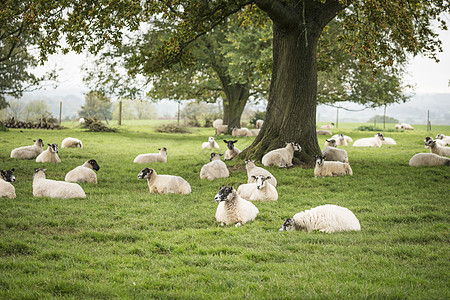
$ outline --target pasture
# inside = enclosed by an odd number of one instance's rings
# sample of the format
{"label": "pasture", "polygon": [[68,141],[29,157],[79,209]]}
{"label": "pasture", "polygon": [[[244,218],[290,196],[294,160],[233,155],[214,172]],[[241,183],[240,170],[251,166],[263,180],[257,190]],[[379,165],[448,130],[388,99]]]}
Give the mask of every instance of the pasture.
{"label": "pasture", "polygon": [[[409,159],[416,153],[430,151],[424,148],[423,138],[441,133],[450,135],[450,126],[434,126],[431,133],[419,126],[419,131],[385,132],[386,136],[394,138],[398,144],[374,149],[346,147],[354,176],[331,178],[314,178],[313,170],[296,167],[287,169],[267,168],[278,180],[279,201],[270,203],[254,202],[260,212],[256,220],[241,227],[219,226],[214,217],[217,205],[213,198],[222,184],[236,187],[248,180],[242,158],[227,163],[231,177],[214,181],[200,180],[199,173],[202,165],[208,162],[210,151],[201,150],[201,143],[214,133],[212,128],[193,128],[191,134],[171,134],[157,133],[153,130],[154,122],[125,122],[118,133],[92,133],[75,127],[58,131],[36,130],[11,130],[0,133],[0,150],[1,170],[15,168],[17,199],[0,198],[0,298],[191,298],[222,299],[255,298],[294,298],[299,299],[400,298],[449,299],[449,241],[449,209],[450,167],[408,167]],[[360,221],[362,231],[332,234],[278,231],[284,220],[303,210],[327,203],[343,206],[353,211]],[[98,184],[81,184],[88,197],[84,199],[67,199],[34,198],[32,194],[33,168],[45,166],[48,179],[63,180],[66,173],[88,159],[96,159],[99,165]],[[33,139],[42,138],[45,143],[59,143],[68,136],[82,139],[84,149],[60,149],[61,164],[46,164],[10,159],[10,151],[14,148],[32,144]],[[152,167],[160,174],[180,175],[190,183],[193,193],[186,195],[161,195],[149,194],[146,180],[137,180],[137,174],[145,167]],[[168,162],[144,165],[132,164],[136,154],[154,152],[161,147],[168,147]],[[374,132],[355,131],[355,125],[338,124],[341,128],[331,131],[348,135],[355,139],[372,136]],[[237,147],[242,150],[252,142],[253,137],[238,138]],[[226,147],[222,137],[217,139],[223,154]],[[323,147],[326,136],[319,136],[319,145]]]}

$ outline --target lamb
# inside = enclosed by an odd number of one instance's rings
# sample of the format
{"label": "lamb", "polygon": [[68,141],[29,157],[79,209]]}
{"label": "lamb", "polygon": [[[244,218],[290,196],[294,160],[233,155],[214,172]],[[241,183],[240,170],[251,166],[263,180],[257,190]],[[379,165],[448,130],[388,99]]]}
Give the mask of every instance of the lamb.
{"label": "lamb", "polygon": [[337,139],[338,137],[343,136],[343,137],[347,143],[349,142],[353,143],[353,139],[350,137],[346,135],[340,134],[335,134],[337,135],[333,135],[331,138]]}
{"label": "lamb", "polygon": [[424,141],[425,145],[430,147],[430,152],[441,156],[450,156],[450,147],[444,147],[439,145],[430,137],[426,137],[426,138]]}
{"label": "lamb", "polygon": [[314,156],[315,160],[316,158],[316,163],[314,171],[315,178],[316,177],[338,176],[353,175],[352,170],[349,164],[338,161],[324,161],[325,157],[321,156]]}
{"label": "lamb", "polygon": [[339,161],[344,163],[348,163],[348,155],[345,149],[337,149],[336,146],[336,141],[333,139],[327,139],[326,142],[326,146],[322,151],[322,156],[327,157],[328,162],[329,161]]}
{"label": "lamb", "polygon": [[68,182],[80,182],[93,183],[97,184],[97,175],[94,171],[99,171],[99,166],[96,161],[97,160],[92,159],[88,160],[81,165],[68,172],[65,177],[65,181]]}
{"label": "lamb", "polygon": [[246,167],[248,179],[247,183],[251,183],[256,181],[253,178],[253,176],[263,175],[271,178],[267,180],[275,187],[277,186],[277,181],[275,177],[268,171],[264,168],[258,167],[255,165],[254,161],[250,160],[245,160]]}
{"label": "lamb", "polygon": [[257,129],[261,129],[263,125],[264,121],[260,119],[258,119],[255,123],[255,125]]}
{"label": "lamb", "polygon": [[320,129],[333,129],[335,124],[334,123],[330,123],[330,124],[320,126]]}
{"label": "lamb", "polygon": [[186,194],[191,193],[191,187],[189,183],[180,176],[166,175],[158,175],[154,169],[144,168],[138,175],[138,179],[147,179],[149,189],[150,193],[159,193],[164,194],[171,193],[182,194]]}
{"label": "lamb", "polygon": [[414,130],[414,128],[409,124],[403,123],[400,125],[401,129],[410,130]]}
{"label": "lamb", "polygon": [[58,145],[56,144],[48,144],[48,149],[39,154],[36,159],[36,162],[51,162],[60,163],[61,161],[59,157],[58,156]]}
{"label": "lamb", "polygon": [[158,162],[162,162],[167,163],[167,148],[163,147],[164,148],[159,148],[159,153],[154,153],[140,154],[134,159],[134,163],[145,163]]}
{"label": "lamb", "polygon": [[215,135],[218,136],[221,134],[226,134],[228,131],[228,125],[217,125],[217,127],[215,127]]}
{"label": "lamb", "polygon": [[230,141],[232,140],[226,141],[228,140],[224,140],[225,143],[227,143],[227,149],[224,156],[224,160],[231,160],[238,155],[241,151],[233,145],[238,142],[238,140]]}
{"label": "lamb", "polygon": [[217,178],[224,178],[229,177],[229,172],[226,165],[220,158],[223,154],[213,153],[211,153],[210,162],[204,165],[201,170],[200,173],[200,178],[203,179],[213,180]]}
{"label": "lamb", "polygon": [[252,178],[255,182],[240,185],[237,191],[240,197],[244,199],[254,201],[252,200],[269,201],[276,201],[278,198],[278,194],[276,188],[268,181],[272,178],[269,176],[260,175],[256,176],[252,176]]}
{"label": "lamb", "polygon": [[450,159],[446,157],[440,156],[436,154],[432,153],[418,153],[413,156],[409,161],[409,165],[414,167],[425,166],[450,166]]}
{"label": "lamb", "polygon": [[15,182],[15,178],[13,174],[14,168],[12,168],[12,169],[4,171],[5,170],[0,170],[0,197],[7,197],[11,199],[16,198],[15,189],[13,185],[9,182]]}
{"label": "lamb", "polygon": [[24,159],[32,159],[36,157],[43,152],[43,148],[44,144],[42,139],[36,139],[38,140],[33,140],[34,142],[35,143],[31,146],[26,146],[13,149],[10,156],[11,158]]}
{"label": "lamb", "polygon": [[81,140],[74,138],[68,137],[64,139],[61,144],[61,148],[83,148],[83,144],[82,144]]}
{"label": "lamb", "polygon": [[270,166],[289,167],[293,165],[292,160],[294,155],[294,151],[301,152],[301,146],[294,142],[286,143],[286,147],[273,150],[265,154],[262,158],[262,164],[265,166]]}
{"label": "lamb", "polygon": [[382,144],[392,145],[396,145],[397,144],[395,140],[392,138],[386,137],[385,136],[383,141],[382,139]]}
{"label": "lamb", "polygon": [[381,147],[384,138],[383,134],[379,133],[378,133],[371,138],[364,138],[356,140],[353,144],[354,147]]}
{"label": "lamb", "polygon": [[344,231],[360,231],[361,227],[359,221],[354,214],[348,209],[340,206],[329,204],[313,207],[312,209],[303,211],[294,215],[293,218],[287,218],[279,230],[280,231],[303,230],[309,233],[310,232],[316,230],[327,233],[332,233]]}
{"label": "lamb", "polygon": [[214,137],[209,137],[207,142],[202,143],[202,149],[219,149],[219,145],[218,144],[215,140]]}
{"label": "lamb", "polygon": [[219,125],[223,125],[223,120],[221,119],[216,119],[212,124],[213,128],[217,128]]}
{"label": "lamb", "polygon": [[250,130],[246,128],[238,128],[234,127],[233,129],[232,127],[232,136],[238,137],[253,136]]}
{"label": "lamb", "polygon": [[317,133],[315,134],[320,135],[332,135],[332,132],[328,130],[319,130],[315,132]]}
{"label": "lamb", "polygon": [[45,173],[46,169],[36,168],[33,177],[33,195],[36,197],[41,197],[60,198],[64,199],[73,198],[85,198],[86,195],[82,187],[75,183],[66,182],[62,181],[58,181],[46,179]]}
{"label": "lamb", "polygon": [[436,137],[436,141],[440,141],[438,143],[442,146],[450,145],[450,136],[446,136],[443,134],[438,134]]}
{"label": "lamb", "polygon": [[[335,142],[337,147],[338,146],[346,146],[348,145],[347,140],[346,140],[344,135],[342,134],[338,134],[331,137]],[[327,146],[328,140],[325,141],[325,146]]]}
{"label": "lamb", "polygon": [[246,222],[251,221],[255,219],[259,212],[256,206],[252,203],[240,197],[234,188],[226,186],[222,186],[219,190],[215,197],[215,201],[219,203],[216,212],[215,217],[217,221],[224,225],[224,224],[229,225],[234,223],[236,227],[240,226]]}

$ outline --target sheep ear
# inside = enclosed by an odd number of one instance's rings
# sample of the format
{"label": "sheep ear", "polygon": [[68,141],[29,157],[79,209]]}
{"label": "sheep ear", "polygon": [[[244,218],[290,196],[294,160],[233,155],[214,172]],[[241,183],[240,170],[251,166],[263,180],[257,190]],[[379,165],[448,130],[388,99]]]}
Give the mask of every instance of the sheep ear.
{"label": "sheep ear", "polygon": [[12,168],[11,171],[15,171],[15,168]]}
{"label": "sheep ear", "polygon": [[161,148],[158,148],[158,150],[161,150]]}
{"label": "sheep ear", "polygon": [[237,143],[238,141],[239,140],[234,140],[233,143]]}
{"label": "sheep ear", "polygon": [[48,144],[48,146],[51,146],[51,144]]}
{"label": "sheep ear", "polygon": [[271,176],[266,176],[265,180],[266,179],[267,180],[271,179]]}
{"label": "sheep ear", "polygon": [[250,176],[253,177],[251,178],[256,180],[258,178],[254,175]]}
{"label": "sheep ear", "polygon": [[228,143],[228,141],[226,140],[222,140],[226,143]]}
{"label": "sheep ear", "polygon": [[219,154],[219,156],[223,156],[225,154]]}

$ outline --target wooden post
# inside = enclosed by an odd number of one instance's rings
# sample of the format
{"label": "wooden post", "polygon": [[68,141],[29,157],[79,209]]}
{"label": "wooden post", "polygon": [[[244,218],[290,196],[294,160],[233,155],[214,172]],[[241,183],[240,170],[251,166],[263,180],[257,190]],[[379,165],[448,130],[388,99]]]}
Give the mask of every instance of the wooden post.
{"label": "wooden post", "polygon": [[427,131],[431,131],[431,125],[429,113],[429,109],[427,115]]}
{"label": "wooden post", "polygon": [[384,124],[383,128],[386,129],[385,124],[386,126],[386,103],[384,106],[384,113],[383,126]]}
{"label": "wooden post", "polygon": [[121,125],[122,111],[122,101],[119,101],[119,108],[118,121],[118,125]]}
{"label": "wooden post", "polygon": [[336,123],[336,128],[338,128],[338,124],[339,120],[338,122],[339,116],[339,107],[337,108]]}
{"label": "wooden post", "polygon": [[61,124],[62,118],[62,103],[60,100],[60,107],[59,120],[59,124]]}
{"label": "wooden post", "polygon": [[180,101],[181,103],[180,99],[178,102],[178,107],[177,120],[178,126],[180,122]]}

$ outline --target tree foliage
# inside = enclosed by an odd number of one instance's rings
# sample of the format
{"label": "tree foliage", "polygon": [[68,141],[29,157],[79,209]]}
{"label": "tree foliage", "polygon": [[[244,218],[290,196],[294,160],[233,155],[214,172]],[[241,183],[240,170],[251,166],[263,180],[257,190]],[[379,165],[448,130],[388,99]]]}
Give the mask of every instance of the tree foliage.
{"label": "tree foliage", "polygon": [[95,91],[91,91],[86,94],[85,99],[85,105],[82,106],[80,111],[78,112],[80,117],[85,117],[83,118],[91,117],[99,119],[111,119],[112,113],[112,104],[110,98],[106,97],[103,92]]}

